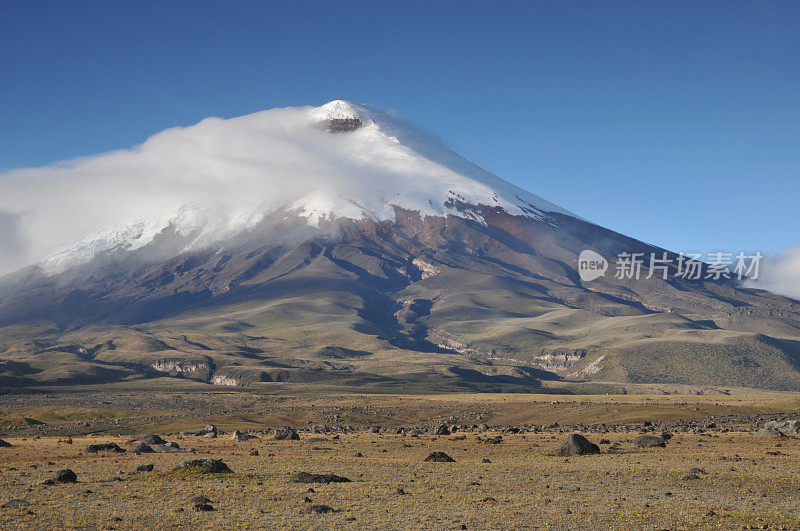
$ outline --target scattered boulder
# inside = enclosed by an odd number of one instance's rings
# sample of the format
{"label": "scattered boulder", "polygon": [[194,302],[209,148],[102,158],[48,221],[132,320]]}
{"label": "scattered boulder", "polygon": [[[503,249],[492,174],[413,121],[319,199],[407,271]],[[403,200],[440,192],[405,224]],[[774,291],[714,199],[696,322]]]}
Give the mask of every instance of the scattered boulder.
{"label": "scattered boulder", "polygon": [[315,434],[323,434],[327,433],[328,429],[326,425],[324,424],[315,424],[310,427],[311,432]]}
{"label": "scattered boulder", "polygon": [[196,496],[191,499],[191,503],[194,505],[211,504],[212,500],[204,496]]}
{"label": "scattered boulder", "polygon": [[275,430],[274,437],[275,440],[299,440],[300,438],[296,431],[290,427],[285,426]]}
{"label": "scattered boulder", "polygon": [[154,453],[154,451],[152,447],[146,443],[144,442],[139,442],[139,443],[133,450],[134,452],[138,454],[147,453]]}
{"label": "scattered boulder", "polygon": [[204,428],[197,433],[199,435],[208,438],[215,438],[218,434],[218,430],[216,426],[209,424]]}
{"label": "scattered boulder", "polygon": [[164,439],[157,435],[153,434],[140,434],[134,436],[131,441],[132,444],[137,442],[144,443],[150,445],[165,444],[166,442]]}
{"label": "scattered boulder", "polygon": [[69,483],[77,483],[77,476],[73,470],[69,469],[63,469],[58,471],[57,471],[52,479],[52,483],[62,483],[60,484]]}
{"label": "scattered boulder", "polygon": [[295,483],[324,483],[322,484],[351,482],[351,480],[345,477],[330,473],[326,474],[315,474],[307,472],[299,472],[292,477],[291,481]]}
{"label": "scattered boulder", "polygon": [[773,438],[782,437],[795,434],[800,430],[800,421],[769,421],[762,428],[755,433],[755,437],[766,438]]}
{"label": "scattered boulder", "polygon": [[153,471],[154,467],[154,464],[148,464],[144,465],[139,465],[136,470],[139,472],[149,472]]}
{"label": "scattered boulder", "polygon": [[765,427],[779,432],[784,435],[788,435],[793,434],[800,433],[800,421],[796,420],[791,420],[789,421],[771,421],[766,423]]}
{"label": "scattered boulder", "polygon": [[6,448],[8,447],[12,447],[12,445],[6,441],[1,439],[0,440],[0,447]]}
{"label": "scattered boulder", "polygon": [[498,444],[502,443],[503,439],[501,435],[496,435],[498,436],[488,438],[483,441],[484,444]]}
{"label": "scattered boulder", "polygon": [[303,512],[310,514],[323,514],[339,512],[337,510],[327,505],[311,505],[304,508]]}
{"label": "scattered boulder", "polygon": [[258,439],[258,437],[254,435],[244,433],[237,430],[232,433],[231,440],[239,442]]}
{"label": "scattered boulder", "polygon": [[636,446],[641,448],[666,447],[666,441],[662,437],[650,435],[646,435],[636,438],[634,442]]}
{"label": "scattered boulder", "polygon": [[444,452],[436,451],[429,454],[423,461],[430,462],[455,462],[455,460]]}
{"label": "scattered boulder", "polygon": [[253,450],[248,454],[251,456],[259,456],[259,451],[257,450]]}
{"label": "scattered boulder", "polygon": [[162,453],[192,453],[196,451],[195,449],[182,449],[177,443],[173,442],[169,442],[165,444],[152,445],[153,452]]}
{"label": "scattered boulder", "polygon": [[600,449],[598,445],[591,442],[583,436],[578,434],[571,434],[561,443],[556,452],[560,456],[567,456],[600,454]]}
{"label": "scattered boulder", "polygon": [[443,436],[450,435],[450,430],[447,425],[442,424],[442,425],[437,426],[435,429],[434,434],[438,436]]}
{"label": "scattered boulder", "polygon": [[19,508],[26,507],[30,506],[30,502],[25,500],[15,499],[11,499],[3,503],[0,507],[5,508]]}
{"label": "scattered boulder", "polygon": [[173,470],[180,471],[208,474],[211,473],[232,473],[232,471],[223,461],[215,459],[196,459],[183,461]]}
{"label": "scattered boulder", "polygon": [[692,473],[685,475],[683,479],[686,480],[699,480],[700,478],[700,476],[696,474]]}
{"label": "scattered boulder", "polygon": [[209,504],[195,504],[194,506],[194,510],[197,511],[203,512],[214,511],[214,507]]}
{"label": "scattered boulder", "polygon": [[774,429],[763,427],[757,431],[754,435],[759,438],[771,438],[784,437],[784,434]]}
{"label": "scattered boulder", "polygon": [[116,453],[124,453],[126,450],[122,448],[115,443],[105,443],[103,444],[94,444],[90,445],[86,448],[87,453],[95,453],[104,452],[108,451]]}

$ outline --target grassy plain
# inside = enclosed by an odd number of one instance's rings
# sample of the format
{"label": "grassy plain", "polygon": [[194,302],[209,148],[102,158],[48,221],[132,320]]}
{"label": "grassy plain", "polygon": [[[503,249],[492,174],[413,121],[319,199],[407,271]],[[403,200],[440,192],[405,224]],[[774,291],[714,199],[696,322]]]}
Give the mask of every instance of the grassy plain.
{"label": "grassy plain", "polygon": [[[0,449],[0,505],[14,499],[24,503],[0,509],[1,528],[362,528],[507,529],[515,528],[658,529],[769,527],[800,527],[800,438],[763,439],[753,436],[755,423],[798,413],[800,395],[784,393],[577,396],[505,394],[397,395],[267,395],[244,392],[127,393],[100,391],[1,397],[2,438],[13,446]],[[134,433],[157,433],[196,453],[135,454],[127,443]],[[559,442],[578,429],[595,443],[607,438],[599,455],[559,457],[554,454]],[[190,476],[170,472],[181,460],[198,458],[222,459],[234,473]],[[675,434],[665,448],[637,448],[633,442],[644,428],[644,421],[655,423],[654,434],[666,428]],[[327,485],[291,483],[291,475],[301,471],[342,474],[353,482]],[[274,441],[269,429],[290,424],[300,432],[300,441]],[[57,470],[70,468],[79,476],[76,484],[43,485]],[[125,453],[87,453],[87,445],[112,441],[129,450]],[[199,430],[209,422],[227,432],[214,439],[178,433]],[[468,427],[450,435],[436,436],[429,428],[441,423]],[[422,461],[432,451],[442,451],[456,459],[452,464]],[[201,495],[210,498],[214,511],[196,512],[191,498]],[[235,429],[252,431],[259,439],[236,443],[228,434]],[[310,505],[327,505],[337,511],[326,514],[306,514]],[[397,426],[421,429],[419,437],[395,434]],[[315,435],[308,428],[311,423],[325,423],[332,431]],[[136,472],[137,465],[154,464],[153,472]],[[485,440],[501,434],[500,444],[487,444]],[[701,469],[696,479],[686,479],[692,468]],[[525,427],[520,433],[509,433],[508,426]],[[366,430],[377,425],[385,428],[382,434]],[[489,430],[472,428],[484,422]]]}

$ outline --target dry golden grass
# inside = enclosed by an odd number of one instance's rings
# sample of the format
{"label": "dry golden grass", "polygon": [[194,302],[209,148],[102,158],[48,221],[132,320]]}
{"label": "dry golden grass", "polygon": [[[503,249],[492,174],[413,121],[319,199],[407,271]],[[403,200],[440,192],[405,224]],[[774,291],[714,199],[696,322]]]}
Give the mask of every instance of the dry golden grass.
{"label": "dry golden grass", "polygon": [[[164,437],[197,450],[195,454],[87,454],[87,445],[113,441],[125,447],[128,437],[103,435],[64,437],[5,436],[13,447],[0,449],[0,505],[13,498],[27,501],[29,506],[0,508],[0,528],[219,528],[373,528],[498,529],[515,528],[672,529],[706,527],[735,528],[745,525],[797,528],[800,524],[800,508],[795,501],[800,490],[800,438],[760,439],[745,431],[677,433],[666,448],[637,449],[632,442],[638,433],[587,434],[595,442],[604,437],[621,446],[620,453],[608,453],[606,444],[601,455],[564,458],[552,454],[566,433],[552,430],[540,433],[504,434],[502,444],[484,444],[477,440],[500,432],[467,432],[465,440],[425,435],[418,437],[369,433],[313,435],[304,431],[301,441],[275,441],[265,434],[258,440],[236,443],[224,435],[217,439],[173,436]],[[448,395],[416,397],[341,397],[335,407],[368,406],[382,418],[398,407],[398,422],[482,408],[497,421],[541,419],[547,410],[563,420],[580,417],[587,422],[613,416],[669,415],[683,407],[684,417],[703,416],[705,407],[721,414],[733,408],[739,413],[796,409],[796,396],[768,395],[757,397],[565,397]],[[234,474],[193,476],[169,473],[182,459],[220,458],[233,469]],[[351,478],[351,483],[312,486],[316,493],[307,493],[308,486],[288,481],[298,471],[331,472]],[[64,467],[76,471],[79,483],[47,486],[41,483]],[[330,505],[339,512],[319,515],[304,514],[306,495],[316,504]],[[200,494],[213,500],[214,512],[196,512],[190,499]],[[422,462],[431,451],[444,451],[457,460],[453,463]],[[694,466],[705,471],[698,480],[683,479]],[[312,409],[323,398],[294,399]],[[154,463],[154,472],[135,472],[137,465]],[[225,423],[233,428],[237,417],[228,416]],[[263,418],[257,416],[248,423],[254,428]]]}

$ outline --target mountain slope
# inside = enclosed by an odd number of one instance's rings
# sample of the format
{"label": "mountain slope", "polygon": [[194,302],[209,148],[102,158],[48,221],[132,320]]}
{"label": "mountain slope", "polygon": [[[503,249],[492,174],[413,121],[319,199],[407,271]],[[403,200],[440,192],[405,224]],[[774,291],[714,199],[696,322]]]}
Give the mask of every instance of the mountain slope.
{"label": "mountain slope", "polygon": [[[236,119],[281,141],[281,150],[261,158],[259,145],[228,147],[223,126],[220,139],[204,131],[201,152],[229,153],[242,174],[228,179],[232,187],[259,179],[273,181],[272,168],[296,170],[303,185],[275,193],[255,185],[233,209],[221,208],[235,196],[223,193],[224,202],[198,196],[149,220],[148,230],[133,230],[135,220],[78,242],[0,280],[0,385],[14,386],[125,381],[162,383],[164,377],[220,385],[268,385],[291,382],[328,386],[357,385],[371,389],[468,389],[559,390],[572,381],[646,382],[781,389],[800,389],[800,303],[724,281],[603,278],[583,283],[576,271],[578,253],[591,248],[609,259],[622,252],[665,252],[585,221],[474,166],[396,118],[367,107],[336,101],[322,107],[269,111]],[[159,162],[146,142],[137,153]],[[314,167],[326,178],[302,177]]]}

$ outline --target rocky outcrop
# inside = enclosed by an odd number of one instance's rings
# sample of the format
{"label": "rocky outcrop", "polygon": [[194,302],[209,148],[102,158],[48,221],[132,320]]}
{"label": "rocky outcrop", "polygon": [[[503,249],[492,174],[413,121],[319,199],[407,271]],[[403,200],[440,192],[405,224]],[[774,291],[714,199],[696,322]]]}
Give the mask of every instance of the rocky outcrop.
{"label": "rocky outcrop", "polygon": [[239,381],[231,377],[224,375],[214,375],[211,380],[211,383],[215,385],[226,386],[231,386],[231,387],[239,385]]}
{"label": "rocky outcrop", "polygon": [[154,370],[161,372],[171,373],[190,374],[209,370],[209,365],[204,363],[196,363],[171,360],[160,360],[155,362],[151,365]]}
{"label": "rocky outcrop", "polygon": [[322,124],[328,132],[350,132],[358,129],[364,126],[365,122],[358,118],[335,118],[324,121]]}

